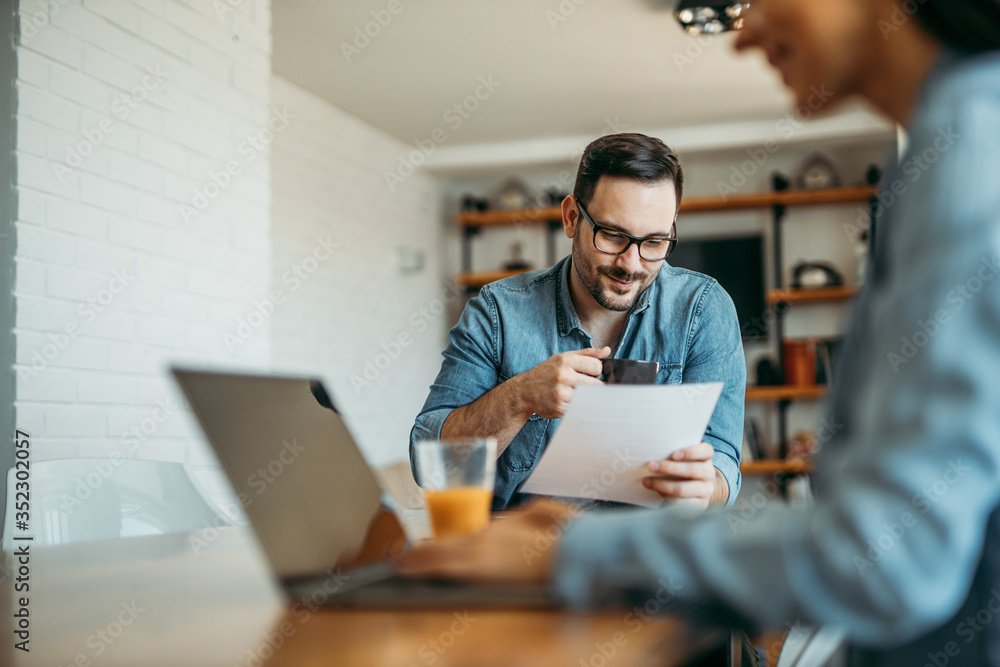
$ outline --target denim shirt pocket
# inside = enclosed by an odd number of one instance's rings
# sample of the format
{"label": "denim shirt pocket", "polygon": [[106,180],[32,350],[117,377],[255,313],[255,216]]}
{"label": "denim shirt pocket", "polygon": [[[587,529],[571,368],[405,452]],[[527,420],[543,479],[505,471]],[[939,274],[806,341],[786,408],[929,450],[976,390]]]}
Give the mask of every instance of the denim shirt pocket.
{"label": "denim shirt pocket", "polygon": [[657,384],[681,384],[683,377],[683,373],[682,364],[678,363],[661,363],[661,367],[657,375]]}

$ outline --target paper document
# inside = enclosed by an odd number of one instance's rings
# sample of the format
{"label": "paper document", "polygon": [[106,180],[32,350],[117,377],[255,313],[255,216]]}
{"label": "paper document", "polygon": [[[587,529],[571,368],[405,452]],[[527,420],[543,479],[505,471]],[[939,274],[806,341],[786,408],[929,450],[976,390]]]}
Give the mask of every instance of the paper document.
{"label": "paper document", "polygon": [[701,442],[723,387],[722,382],[700,384],[579,386],[561,423],[533,472],[520,490],[525,493],[554,496],[606,500],[655,507],[663,503],[660,495],[643,486],[642,479],[651,475],[646,464],[654,460],[662,460],[677,450],[693,446]]}

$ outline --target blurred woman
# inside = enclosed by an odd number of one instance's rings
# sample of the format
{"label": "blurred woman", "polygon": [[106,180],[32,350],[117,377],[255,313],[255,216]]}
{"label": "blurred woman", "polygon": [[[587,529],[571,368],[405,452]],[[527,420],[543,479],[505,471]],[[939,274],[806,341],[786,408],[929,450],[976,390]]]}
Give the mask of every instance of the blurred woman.
{"label": "blurred woman", "polygon": [[850,640],[852,665],[1000,665],[1000,146],[1000,0],[752,0],[736,48],[762,50],[802,105],[820,88],[832,104],[859,95],[908,130],[908,151],[882,182],[881,209],[868,276],[849,323],[828,417],[836,432],[816,462],[817,503],[797,510],[777,503],[749,513],[735,509],[694,515],[679,509],[579,517],[571,521],[556,546],[528,565],[519,548],[534,541],[538,530],[566,521],[563,506],[541,504],[469,541],[414,551],[399,561],[403,571],[493,581],[550,583],[567,601],[584,606],[626,593],[650,593],[661,579],[679,583],[678,604],[702,606],[755,628],[779,629],[792,622],[840,626]]}

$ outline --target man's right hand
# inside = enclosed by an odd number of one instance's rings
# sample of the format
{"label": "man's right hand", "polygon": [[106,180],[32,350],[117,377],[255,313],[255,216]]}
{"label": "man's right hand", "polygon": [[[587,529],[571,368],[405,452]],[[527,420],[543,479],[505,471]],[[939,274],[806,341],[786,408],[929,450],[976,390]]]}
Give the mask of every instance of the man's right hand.
{"label": "man's right hand", "polygon": [[598,385],[603,384],[598,378],[602,372],[601,360],[611,355],[611,348],[606,346],[599,349],[591,348],[557,354],[532,369],[514,377],[507,382],[512,384],[522,409],[526,416],[537,414],[543,418],[556,419],[563,417],[578,385]]}

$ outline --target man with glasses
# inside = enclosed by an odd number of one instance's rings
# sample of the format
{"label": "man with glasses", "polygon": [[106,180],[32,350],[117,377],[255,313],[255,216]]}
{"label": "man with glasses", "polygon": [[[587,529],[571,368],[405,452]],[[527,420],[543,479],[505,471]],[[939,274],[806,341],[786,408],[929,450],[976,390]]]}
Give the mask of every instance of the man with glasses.
{"label": "man with glasses", "polygon": [[441,369],[411,433],[411,465],[414,441],[493,435],[499,443],[494,509],[503,509],[522,501],[518,488],[527,479],[567,408],[577,386],[601,384],[602,359],[613,357],[660,362],[657,383],[725,382],[723,392],[702,443],[649,464],[644,484],[665,498],[702,506],[732,504],[739,490],[746,368],[739,325],[732,300],[713,278],[670,266],[666,261],[677,242],[676,220],[683,189],[683,171],[674,153],[660,141],[637,133],[605,136],[589,145],[583,154],[573,195],[561,202],[565,234],[573,240],[572,254],[548,269],[526,273],[488,285],[466,305],[459,323],[452,329]]}

